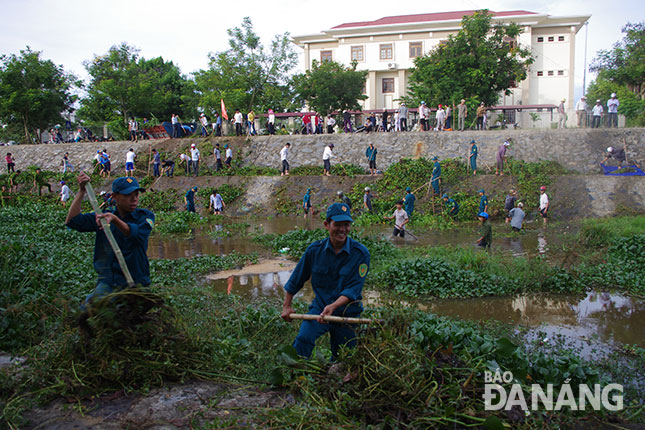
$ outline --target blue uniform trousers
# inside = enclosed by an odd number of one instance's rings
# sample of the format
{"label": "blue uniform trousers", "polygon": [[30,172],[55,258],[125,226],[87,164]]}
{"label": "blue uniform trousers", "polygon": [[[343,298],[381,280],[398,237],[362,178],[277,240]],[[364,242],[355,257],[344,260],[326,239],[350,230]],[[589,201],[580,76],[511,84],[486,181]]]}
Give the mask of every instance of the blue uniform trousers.
{"label": "blue uniform trousers", "polygon": [[[330,323],[326,324],[322,324],[315,321],[310,321],[306,320],[301,323],[300,330],[293,344],[299,356],[310,358],[317,339],[329,331],[330,335],[332,355],[332,359],[336,359],[341,346],[355,347],[356,343],[356,336],[354,331],[349,324]],[[323,311],[319,309],[313,309],[308,313],[318,315]]]}
{"label": "blue uniform trousers", "polygon": [[439,181],[438,177],[437,179],[433,178],[431,182],[432,186],[433,189],[435,194],[440,194]]}

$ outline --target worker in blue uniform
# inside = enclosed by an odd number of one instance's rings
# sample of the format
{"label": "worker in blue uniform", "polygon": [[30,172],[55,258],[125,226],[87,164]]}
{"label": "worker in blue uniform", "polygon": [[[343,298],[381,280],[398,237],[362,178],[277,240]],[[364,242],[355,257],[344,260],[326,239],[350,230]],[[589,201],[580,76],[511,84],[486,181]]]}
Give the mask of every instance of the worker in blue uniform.
{"label": "worker in blue uniform", "polygon": [[195,194],[197,191],[197,187],[192,187],[192,188],[188,190],[184,197],[185,206],[187,211],[190,212],[196,212],[194,200]]}
{"label": "worker in blue uniform", "polygon": [[448,194],[446,193],[444,194],[443,194],[442,198],[448,210],[449,215],[453,217],[457,215],[459,211],[460,206],[459,205],[454,199],[450,198]]}
{"label": "worker in blue uniform", "polygon": [[324,323],[322,317],[330,315],[350,317],[358,317],[362,311],[362,290],[370,263],[370,254],[364,246],[348,236],[353,221],[350,214],[350,209],[345,203],[333,203],[327,210],[324,226],[329,234],[328,238],[312,243],[307,249],[284,287],[286,293],[281,315],[284,320],[290,321],[289,315],[293,312],[292,303],[293,297],[310,278],[315,297],[309,308],[308,314],[321,316],[317,321],[303,321],[293,344],[299,356],[310,358],[316,339],[328,332],[330,333],[332,358],[336,358],[341,346],[354,347],[356,343],[354,330],[346,324]]}
{"label": "worker in blue uniform", "polygon": [[110,228],[122,253],[135,284],[146,287],[151,283],[147,249],[149,236],[154,226],[155,216],[150,210],[138,208],[139,194],[144,189],[140,187],[136,179],[132,177],[122,177],[115,180],[112,185],[112,198],[116,204],[116,209],[108,209],[99,214],[93,213],[81,213],[81,203],[86,195],[85,185],[91,179],[83,172],[78,176],[79,190],[70,207],[65,223],[69,228],[82,232],[96,232],[93,263],[98,276],[98,280],[94,292],[87,296],[82,307],[83,311],[94,300],[126,287],[127,283],[116,257],[100,224],[99,219],[103,218],[110,224]]}
{"label": "worker in blue uniform", "polygon": [[481,188],[478,192],[481,197],[480,198],[479,209],[479,213],[485,212],[488,213],[488,198],[485,194],[485,190]]}
{"label": "worker in blue uniform", "polygon": [[431,184],[433,189],[433,193],[438,195],[440,192],[441,167],[436,155],[432,160],[434,164],[432,172]]}
{"label": "worker in blue uniform", "polygon": [[406,187],[406,191],[407,193],[405,197],[404,204],[404,208],[409,217],[411,217],[414,210],[414,207],[416,198],[412,191],[410,187]]}

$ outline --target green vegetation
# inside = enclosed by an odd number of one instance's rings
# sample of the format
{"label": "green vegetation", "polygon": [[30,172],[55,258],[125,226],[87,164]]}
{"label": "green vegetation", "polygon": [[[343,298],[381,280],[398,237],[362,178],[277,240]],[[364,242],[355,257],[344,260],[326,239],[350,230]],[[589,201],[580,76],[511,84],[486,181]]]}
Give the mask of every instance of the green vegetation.
{"label": "green vegetation", "polygon": [[539,190],[541,186],[547,186],[551,184],[554,177],[568,173],[565,169],[556,162],[552,161],[543,160],[535,162],[527,162],[510,158],[506,164],[507,171],[517,178],[520,201],[524,202],[526,210],[530,210],[530,208],[535,208],[539,206]]}
{"label": "green vegetation", "polygon": [[39,129],[44,131],[63,121],[62,114],[71,109],[77,97],[72,92],[72,88],[81,85],[72,75],[65,73],[62,67],[55,64],[50,60],[41,59],[41,52],[33,51],[28,47],[18,55],[0,55],[0,115],[3,125],[0,136],[4,140],[16,139],[26,143],[40,143]]}
{"label": "green vegetation", "polygon": [[597,79],[590,84],[587,93],[587,97],[589,101],[601,99],[604,105],[614,91],[620,101],[618,112],[626,116],[628,126],[645,126],[645,100],[643,100],[643,91],[645,83],[645,51],[643,47],[645,43],[645,22],[641,21],[637,23],[627,23],[622,29],[622,33],[625,35],[621,41],[616,42],[611,50],[600,50],[592,62],[590,70],[598,73]]}
{"label": "green vegetation", "polygon": [[460,30],[454,35],[450,35],[444,43],[438,45],[427,54],[416,57],[410,78],[409,96],[404,99],[417,107],[422,100],[440,103],[456,104],[462,98],[466,100],[471,114],[481,101],[487,106],[495,105],[501,93],[510,94],[509,88],[512,82],[520,82],[526,78],[528,69],[534,60],[530,51],[518,45],[512,46],[508,43],[508,39],[515,40],[523,31],[519,25],[511,23],[492,23],[492,14],[487,10],[480,10],[469,16],[463,16]]}
{"label": "green vegetation", "polygon": [[622,217],[585,219],[579,231],[578,240],[581,246],[594,248],[607,246],[614,242],[617,238],[645,234],[645,217],[641,216],[626,216]]}
{"label": "green vegetation", "polygon": [[[191,379],[212,380],[236,390],[245,383],[257,388],[275,385],[296,397],[295,403],[286,408],[245,408],[250,426],[295,428],[307,417],[317,417],[308,427],[369,428],[373,426],[420,428],[503,423],[514,428],[565,427],[581,420],[642,422],[642,388],[632,384],[634,370],[641,367],[643,350],[631,347],[619,366],[612,359],[587,362],[564,344],[525,340],[508,326],[454,321],[393,304],[371,310],[365,316],[383,319],[383,324],[360,334],[360,344],[353,354],[343,353],[341,372],[328,372],[328,340],[321,337],[316,349],[316,359],[306,362],[294,357],[291,345],[299,326],[279,320],[279,306],[216,294],[199,279],[205,274],[256,262],[256,255],[199,256],[187,259],[151,260],[151,291],[120,292],[103,301],[90,321],[96,336],[89,342],[82,342],[74,323],[79,301],[94,287],[95,275],[92,266],[93,235],[70,231],[61,224],[66,211],[50,202],[40,200],[0,209],[0,264],[5,275],[0,282],[0,350],[27,358],[19,372],[0,372],[0,408],[3,424],[15,429],[23,426],[23,411],[60,396],[75,401],[80,412],[86,412],[82,399],[118,390],[146,392],[154,387]],[[478,287],[491,294],[506,294],[514,287],[524,288],[540,276],[549,291],[574,291],[597,285],[621,287],[631,283],[630,291],[643,293],[645,238],[642,234],[643,221],[634,217],[603,221],[613,233],[609,248],[597,248],[605,262],[588,268],[550,268],[544,259],[509,259],[505,256],[441,247],[411,249],[401,257],[390,242],[371,238],[357,230],[355,236],[370,249],[373,264],[367,284],[393,290],[395,294],[471,297]],[[510,370],[526,391],[531,383],[560,385],[570,377],[572,383],[626,383],[625,409],[609,418],[605,413],[532,411],[530,415],[483,411],[483,371],[497,369]],[[325,230],[295,230],[282,235],[260,235],[256,239],[277,251],[288,246],[290,255],[298,257],[312,241],[326,237]],[[124,311],[146,300],[154,300],[154,308],[139,318],[130,319]],[[243,223],[225,227],[239,235],[249,227]],[[210,225],[222,217],[186,220]],[[306,311],[305,303],[296,302],[296,311]],[[206,424],[219,428],[226,418]],[[409,290],[399,288],[403,283],[413,285]]]}
{"label": "green vegetation", "polygon": [[357,62],[353,61],[349,67],[334,61],[323,61],[313,60],[310,68],[303,74],[297,74],[291,79],[297,101],[303,106],[307,105],[314,111],[324,116],[334,111],[341,112],[345,110],[361,110],[360,101],[368,98],[363,92],[368,72],[364,70],[356,71]]}

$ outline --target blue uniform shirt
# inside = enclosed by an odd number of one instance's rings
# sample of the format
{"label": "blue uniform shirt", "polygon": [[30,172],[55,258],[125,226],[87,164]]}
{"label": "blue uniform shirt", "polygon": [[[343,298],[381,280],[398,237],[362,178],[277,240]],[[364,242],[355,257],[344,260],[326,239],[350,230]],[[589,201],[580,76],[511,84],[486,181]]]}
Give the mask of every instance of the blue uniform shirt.
{"label": "blue uniform shirt", "polygon": [[411,216],[414,210],[414,207],[416,198],[413,193],[408,193],[405,198],[404,204],[406,213],[410,216]]}
{"label": "blue uniform shirt", "polygon": [[437,161],[435,161],[432,173],[432,179],[435,179],[440,177],[441,175],[441,167],[439,162]]}
{"label": "blue uniform shirt", "polygon": [[360,243],[348,237],[341,251],[336,255],[330,242],[329,238],[312,243],[306,250],[290,277],[284,288],[288,292],[295,295],[310,278],[315,297],[309,308],[310,313],[319,314],[328,305],[333,303],[341,296],[347,296],[353,303],[337,308],[333,315],[346,316],[356,316],[363,310],[362,301],[362,290],[370,263],[370,255],[367,249]]}
{"label": "blue uniform shirt", "polygon": [[303,207],[306,208],[311,207],[310,198],[310,193],[308,192],[304,195],[303,200]]}
{"label": "blue uniform shirt", "polygon": [[459,206],[457,202],[454,199],[450,198],[449,197],[445,203],[448,207],[450,211],[450,214],[457,214],[459,210]]}
{"label": "blue uniform shirt", "polygon": [[479,211],[480,213],[485,211],[485,208],[488,204],[488,199],[486,195],[485,194],[481,196],[479,207]]}
{"label": "blue uniform shirt", "polygon": [[185,197],[187,201],[187,203],[192,204],[194,204],[194,192],[191,188],[185,195]]}
{"label": "blue uniform shirt", "polygon": [[376,147],[370,147],[368,146],[366,150],[365,156],[367,157],[368,161],[375,161],[376,159],[377,151]]}
{"label": "blue uniform shirt", "polygon": [[478,149],[476,145],[472,145],[470,154],[474,156],[472,157],[477,157],[478,153]]}
{"label": "blue uniform shirt", "polygon": [[[118,217],[129,225],[130,235],[126,237],[116,226],[111,225],[111,230],[122,252],[128,268],[135,283],[145,286],[150,284],[150,272],[147,254],[148,240],[154,224],[155,216],[151,211],[138,208],[124,217]],[[98,283],[105,283],[111,286],[125,287],[127,283],[112,249],[104,232],[98,229],[94,212],[85,214],[80,214],[70,220],[67,226],[72,229],[82,232],[96,232],[94,252],[94,267],[98,275]],[[116,210],[105,210],[118,216]]]}

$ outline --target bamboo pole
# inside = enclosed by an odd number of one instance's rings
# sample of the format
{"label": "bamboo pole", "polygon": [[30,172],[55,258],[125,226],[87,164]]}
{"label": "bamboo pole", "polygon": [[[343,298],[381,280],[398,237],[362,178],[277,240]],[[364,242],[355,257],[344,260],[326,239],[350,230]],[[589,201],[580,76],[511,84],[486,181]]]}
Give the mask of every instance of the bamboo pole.
{"label": "bamboo pole", "polygon": [[[120,267],[127,281],[128,287],[133,288],[135,284],[126,263],[122,253],[111,230],[108,222],[104,218],[100,218],[100,223],[115,254]],[[96,214],[100,214],[101,211],[93,189],[89,182],[84,185],[91,205]]]}
{"label": "bamboo pole", "polygon": [[[322,319],[326,322],[331,322],[353,324],[371,324],[379,321],[366,318],[353,318],[349,317],[329,316],[323,316]],[[319,319],[321,315],[290,313],[289,318],[297,320],[310,320],[315,321]]]}
{"label": "bamboo pole", "polygon": [[148,162],[149,160],[147,172],[146,176],[150,176],[150,167],[152,163],[151,150],[152,152],[152,145],[153,144],[149,143],[149,155]]}

